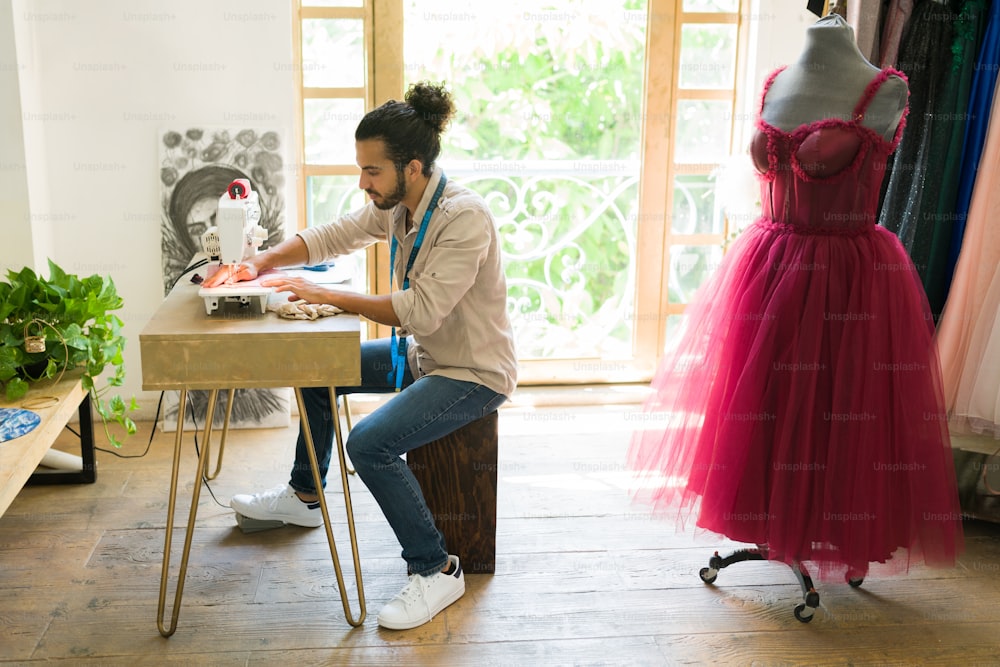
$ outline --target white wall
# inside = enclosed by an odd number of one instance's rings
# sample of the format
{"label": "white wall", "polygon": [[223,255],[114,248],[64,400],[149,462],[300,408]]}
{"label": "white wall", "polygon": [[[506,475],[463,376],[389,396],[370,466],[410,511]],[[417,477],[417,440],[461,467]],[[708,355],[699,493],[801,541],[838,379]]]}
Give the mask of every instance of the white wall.
{"label": "white wall", "polygon": [[778,67],[790,64],[797,60],[805,44],[805,33],[807,28],[818,20],[817,16],[807,11],[805,2],[789,2],[789,0],[757,0],[753,5],[748,16],[757,31],[756,63],[754,85],[755,95],[759,94],[760,88],[767,75]]}
{"label": "white wall", "polygon": [[34,266],[34,243],[36,237],[33,233],[30,215],[21,106],[20,73],[23,66],[18,60],[15,48],[13,8],[9,0],[0,0],[0,231],[0,272],[16,259],[19,266]]}
{"label": "white wall", "polygon": [[[292,43],[292,3],[288,0],[105,0],[83,3],[76,0],[0,0],[9,6],[15,35],[23,126],[25,166],[30,197],[30,232],[43,259],[35,267],[45,273],[46,254],[71,273],[111,275],[126,304],[120,313],[128,340],[124,396],[137,395],[143,408],[138,418],[152,417],[157,394],[142,392],[138,334],[162,298],[160,235],[160,196],[158,140],[161,130],[193,127],[258,127],[278,130],[286,137],[284,163],[293,165],[294,81]],[[296,205],[293,169],[286,173],[286,226],[294,230]],[[13,254],[0,251],[0,271],[31,263],[21,249]],[[0,111],[16,103],[3,94]]]}

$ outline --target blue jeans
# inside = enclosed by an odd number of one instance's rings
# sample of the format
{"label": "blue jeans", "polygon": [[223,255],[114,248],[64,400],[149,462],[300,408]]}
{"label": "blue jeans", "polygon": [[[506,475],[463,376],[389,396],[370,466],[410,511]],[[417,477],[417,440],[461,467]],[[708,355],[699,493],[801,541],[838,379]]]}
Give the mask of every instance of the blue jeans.
{"label": "blue jeans", "polygon": [[[448,563],[448,551],[442,534],[438,529],[417,481],[402,458],[402,454],[440,438],[494,411],[506,400],[505,396],[479,384],[437,376],[425,376],[415,381],[407,367],[403,379],[403,390],[381,407],[353,425],[346,446],[355,469],[378,503],[399,542],[410,573],[430,575],[439,571]],[[361,343],[361,386],[336,388],[337,396],[352,393],[391,393],[395,391],[394,379],[388,378],[392,367],[390,339],[379,339]],[[334,433],[328,388],[303,388],[302,394],[324,486],[332,454]],[[305,441],[300,429],[290,483],[293,489],[306,493],[316,493]]]}

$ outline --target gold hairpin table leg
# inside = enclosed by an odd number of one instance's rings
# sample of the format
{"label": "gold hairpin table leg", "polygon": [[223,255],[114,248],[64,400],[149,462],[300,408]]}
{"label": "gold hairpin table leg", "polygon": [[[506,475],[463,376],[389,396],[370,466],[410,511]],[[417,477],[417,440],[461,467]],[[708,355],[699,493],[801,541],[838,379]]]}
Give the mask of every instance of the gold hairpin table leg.
{"label": "gold hairpin table leg", "polygon": [[[352,417],[348,395],[343,395],[343,404],[346,424],[349,432],[353,428],[352,421]],[[335,427],[335,431],[337,434],[337,441],[338,445],[341,445],[342,436],[340,435],[339,420],[338,420]],[[356,471],[352,468],[348,466],[347,469],[348,474],[355,475]],[[342,465],[344,465],[346,461],[341,461]],[[336,417],[336,412],[334,414]]]}
{"label": "gold hairpin table leg", "polygon": [[295,393],[302,424],[302,430],[318,496],[337,582],[347,622],[354,627],[361,626],[366,616],[366,608],[359,554],[353,517],[352,507],[336,399],[334,389],[330,389],[331,406],[336,439],[335,446],[338,452],[349,533],[359,600],[359,614],[356,620],[351,611],[332,528],[311,432],[301,390],[296,386]]}
{"label": "gold hairpin table leg", "polygon": [[[157,617],[157,624],[160,634],[164,637],[170,637],[176,630],[180,609],[194,528],[196,521],[203,472],[206,468],[208,457],[208,446],[202,447],[196,469],[195,480],[188,520],[169,627],[164,627],[165,607],[172,541],[181,446],[183,438],[184,415],[187,399],[187,390],[182,389],[180,393],[177,428],[175,436],[175,446],[169,498]],[[210,435],[211,428],[218,391],[213,389],[209,395],[204,436],[206,443]]]}
{"label": "gold hairpin table leg", "polygon": [[[207,464],[208,458],[206,456],[206,468],[204,472],[206,479],[211,480],[216,479],[221,470],[222,461],[231,418],[231,414],[234,402],[235,388],[228,389],[228,395],[223,427],[222,432],[220,437],[219,450],[214,471],[209,475]],[[204,446],[207,450],[210,446],[210,439],[206,435]],[[211,422],[207,425],[211,428]]]}

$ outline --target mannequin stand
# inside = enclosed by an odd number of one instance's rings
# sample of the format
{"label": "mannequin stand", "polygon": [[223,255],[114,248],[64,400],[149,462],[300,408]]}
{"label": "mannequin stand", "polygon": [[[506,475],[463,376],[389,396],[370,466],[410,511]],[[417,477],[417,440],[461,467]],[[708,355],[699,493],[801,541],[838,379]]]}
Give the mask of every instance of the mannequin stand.
{"label": "mannequin stand", "polygon": [[[709,560],[709,566],[701,569],[699,575],[702,581],[707,584],[713,584],[717,577],[719,571],[737,562],[768,560],[767,546],[757,546],[759,547],[739,549],[722,558],[717,550]],[[794,617],[801,622],[806,623],[811,621],[820,603],[820,598],[807,569],[803,563],[797,561],[790,565],[801,587],[803,601],[793,609]],[[847,583],[851,586],[857,588],[863,583],[863,577],[853,577],[849,571],[846,576]]]}

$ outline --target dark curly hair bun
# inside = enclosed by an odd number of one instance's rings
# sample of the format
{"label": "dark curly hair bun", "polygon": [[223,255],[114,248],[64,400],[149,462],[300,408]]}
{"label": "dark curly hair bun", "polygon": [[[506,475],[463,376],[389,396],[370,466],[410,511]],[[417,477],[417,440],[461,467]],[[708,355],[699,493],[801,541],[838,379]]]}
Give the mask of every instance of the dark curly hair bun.
{"label": "dark curly hair bun", "polygon": [[404,100],[429,124],[439,133],[443,131],[450,121],[455,110],[451,95],[442,85],[438,85],[427,82],[418,82],[411,85],[405,95]]}

